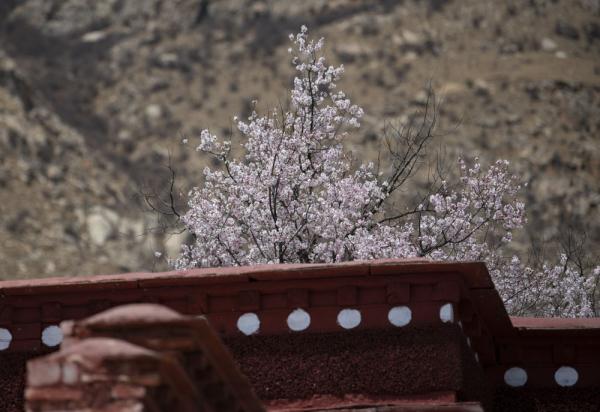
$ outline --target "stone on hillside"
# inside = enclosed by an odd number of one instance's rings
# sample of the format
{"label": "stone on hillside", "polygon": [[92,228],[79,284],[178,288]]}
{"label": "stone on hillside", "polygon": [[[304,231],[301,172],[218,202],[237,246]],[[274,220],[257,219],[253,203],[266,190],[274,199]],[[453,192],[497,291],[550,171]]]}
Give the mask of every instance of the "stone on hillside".
{"label": "stone on hillside", "polygon": [[181,248],[183,244],[187,243],[190,237],[189,233],[185,230],[184,232],[172,234],[167,234],[164,241],[165,249],[168,258],[176,258],[181,252]]}
{"label": "stone on hillside", "polygon": [[85,34],[81,38],[83,42],[90,43],[94,43],[102,40],[107,37],[107,33],[103,31],[93,31]]}
{"label": "stone on hillside", "polygon": [[51,164],[47,167],[46,171],[47,177],[51,180],[56,182],[57,181],[61,180],[63,176],[63,169],[59,166],[55,164]]}
{"label": "stone on hillside", "polygon": [[146,116],[150,119],[153,120],[162,117],[163,113],[163,111],[160,105],[155,104],[151,104],[146,107],[145,112]]}
{"label": "stone on hillside", "polygon": [[552,51],[556,50],[557,46],[557,45],[552,39],[548,38],[543,38],[541,41],[541,47],[543,51]]}
{"label": "stone on hillside", "polygon": [[428,92],[424,90],[420,90],[420,91],[416,93],[411,102],[412,103],[418,105],[425,106],[427,103],[430,97]]}
{"label": "stone on hillside", "polygon": [[494,94],[494,88],[492,84],[483,79],[479,78],[473,81],[473,87],[476,94],[480,96],[484,96],[488,97]]}
{"label": "stone on hillside", "polygon": [[405,30],[402,32],[402,36],[404,44],[415,47],[419,46],[423,41],[422,37],[416,33],[413,32],[409,30]]}
{"label": "stone on hillside", "polygon": [[563,51],[558,51],[555,53],[555,57],[561,59],[566,59],[568,57],[566,53]]}
{"label": "stone on hillside", "polygon": [[86,221],[87,229],[90,240],[94,245],[100,246],[104,245],[109,238],[114,235],[119,218],[115,212],[111,210],[103,208],[97,208],[92,213],[87,216]]}
{"label": "stone on hillside", "polygon": [[441,90],[444,95],[448,96],[459,95],[463,94],[466,90],[466,86],[462,83],[456,82],[447,82],[442,86]]}

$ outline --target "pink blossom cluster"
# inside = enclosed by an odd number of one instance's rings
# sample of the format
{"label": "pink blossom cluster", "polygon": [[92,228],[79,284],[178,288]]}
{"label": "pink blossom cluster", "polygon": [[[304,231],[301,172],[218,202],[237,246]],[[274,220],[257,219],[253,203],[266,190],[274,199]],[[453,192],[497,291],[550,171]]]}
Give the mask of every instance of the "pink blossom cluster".
{"label": "pink blossom cluster", "polygon": [[487,244],[480,236],[490,230],[502,234],[502,242],[509,242],[512,238],[512,230],[521,228],[525,221],[525,206],[517,198],[520,186],[516,177],[509,172],[507,160],[499,160],[486,170],[482,170],[477,158],[473,167],[468,168],[464,160],[460,158],[460,183],[456,189],[449,189],[447,182],[443,181],[438,192],[429,196],[428,202],[417,209],[420,211],[417,243],[419,254],[437,259],[474,260],[482,260],[489,252]]}
{"label": "pink blossom cluster", "polygon": [[455,186],[445,182],[412,212],[390,217],[386,207],[396,187],[390,179],[376,173],[372,163],[354,167],[351,154],[342,147],[349,130],[358,126],[364,111],[335,87],[345,68],[329,66],[320,54],[324,39],[316,41],[308,39],[307,29],[303,26],[299,34],[290,36],[297,75],[293,82],[289,110],[260,117],[255,111],[246,121],[239,121],[236,126],[244,141],[245,156],[241,159],[231,158],[231,142],[220,140],[207,130],[202,131],[197,150],[215,157],[224,165],[220,170],[205,168],[205,183],[189,193],[189,209],[181,220],[194,236],[193,244],[184,246],[181,255],[170,264],[177,268],[297,262],[337,262],[360,259],[422,257],[440,260],[482,260],[487,262],[498,289],[512,312],[572,315],[591,315],[590,279],[571,269],[564,260],[536,271],[521,263],[517,257],[504,258],[498,247],[510,242],[513,230],[521,228],[525,222],[525,205],[518,200],[519,182],[510,172],[508,161],[501,160],[484,169],[476,159],[470,168],[462,158],[459,162],[460,179]]}
{"label": "pink blossom cluster", "polygon": [[553,264],[546,262],[540,267],[533,268],[526,265],[516,256],[506,259],[494,254],[490,254],[486,262],[498,291],[502,297],[507,308],[512,315],[532,315],[549,317],[586,317],[598,315],[594,309],[594,297],[595,281],[600,277],[600,266],[595,267],[588,273],[579,272],[565,254],[560,255],[558,261]]}

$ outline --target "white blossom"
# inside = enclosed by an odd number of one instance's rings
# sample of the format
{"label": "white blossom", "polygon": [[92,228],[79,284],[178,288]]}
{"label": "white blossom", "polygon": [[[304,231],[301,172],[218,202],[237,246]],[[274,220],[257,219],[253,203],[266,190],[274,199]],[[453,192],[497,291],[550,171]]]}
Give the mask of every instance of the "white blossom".
{"label": "white blossom", "polygon": [[[493,233],[504,246],[512,241],[512,232],[525,224],[525,206],[518,199],[519,179],[510,173],[508,161],[499,160],[486,169],[476,159],[469,165],[461,158],[458,164],[460,178],[455,186],[443,180],[438,189],[409,214],[385,218],[387,201],[397,186],[371,164],[353,168],[349,154],[342,146],[349,130],[358,125],[364,111],[335,87],[345,68],[329,66],[319,54],[323,46],[323,39],[309,40],[306,26],[302,26],[300,33],[290,36],[295,54],[292,61],[297,71],[290,95],[290,109],[281,116],[277,111],[262,117],[254,111],[245,122],[234,116],[246,153],[242,159],[230,159],[231,142],[220,140],[206,129],[201,132],[197,150],[215,156],[225,166],[218,170],[204,168],[204,184],[189,193],[189,209],[181,220],[194,237],[193,244],[183,246],[181,255],[170,263],[176,268],[294,262],[337,262],[360,259],[423,257],[439,260],[482,260],[487,263],[497,288],[510,310],[515,313],[537,312],[547,315],[586,316],[592,313],[589,293],[592,276],[585,276],[573,269],[564,256],[554,265],[548,264],[539,269],[532,269],[515,257],[504,257],[488,240]],[[594,277],[600,276],[600,268],[596,268]]]}

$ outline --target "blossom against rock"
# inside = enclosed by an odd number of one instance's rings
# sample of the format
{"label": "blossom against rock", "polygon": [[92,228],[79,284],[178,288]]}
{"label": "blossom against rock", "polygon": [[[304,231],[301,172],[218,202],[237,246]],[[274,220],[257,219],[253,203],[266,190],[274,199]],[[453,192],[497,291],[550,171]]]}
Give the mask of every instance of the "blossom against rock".
{"label": "blossom against rock", "polygon": [[364,111],[335,87],[344,72],[343,67],[328,66],[320,54],[324,39],[316,41],[308,39],[306,26],[299,33],[290,36],[296,71],[288,110],[278,109],[263,117],[255,112],[245,121],[239,121],[236,126],[244,142],[245,156],[241,159],[231,158],[231,141],[221,141],[207,130],[202,131],[197,150],[215,157],[224,166],[218,170],[205,168],[203,185],[190,191],[188,212],[180,219],[194,237],[193,244],[184,246],[181,255],[170,263],[177,268],[284,263],[336,262],[360,259],[423,257],[441,260],[485,260],[494,280],[510,311],[521,314],[535,313],[583,316],[593,314],[590,277],[573,269],[565,257],[556,265],[547,264],[535,269],[527,267],[516,257],[504,257],[501,247],[511,241],[513,230],[521,228],[525,222],[525,206],[518,200],[519,180],[510,173],[508,161],[500,160],[484,170],[476,158],[470,168],[462,158],[459,162],[460,181],[454,185],[444,181],[416,209],[405,211],[389,210],[392,197],[409,177],[425,140],[412,141],[404,153],[396,154],[388,175],[377,173],[372,163],[355,166],[351,154],[344,149],[343,143],[350,130],[358,126]]}

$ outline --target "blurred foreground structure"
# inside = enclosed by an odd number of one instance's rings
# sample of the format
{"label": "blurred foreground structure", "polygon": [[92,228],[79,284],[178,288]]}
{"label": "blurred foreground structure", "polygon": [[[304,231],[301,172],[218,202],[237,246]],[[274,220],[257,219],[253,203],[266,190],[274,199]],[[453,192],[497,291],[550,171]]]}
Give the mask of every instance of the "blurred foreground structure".
{"label": "blurred foreground structure", "polygon": [[539,319],[509,318],[483,263],[441,263],[421,260],[355,262],[331,265],[276,265],[70,278],[0,282],[0,365],[1,411],[95,410],[100,411],[294,411],[339,410],[376,411],[498,411],[594,410],[600,403],[600,319]]}

